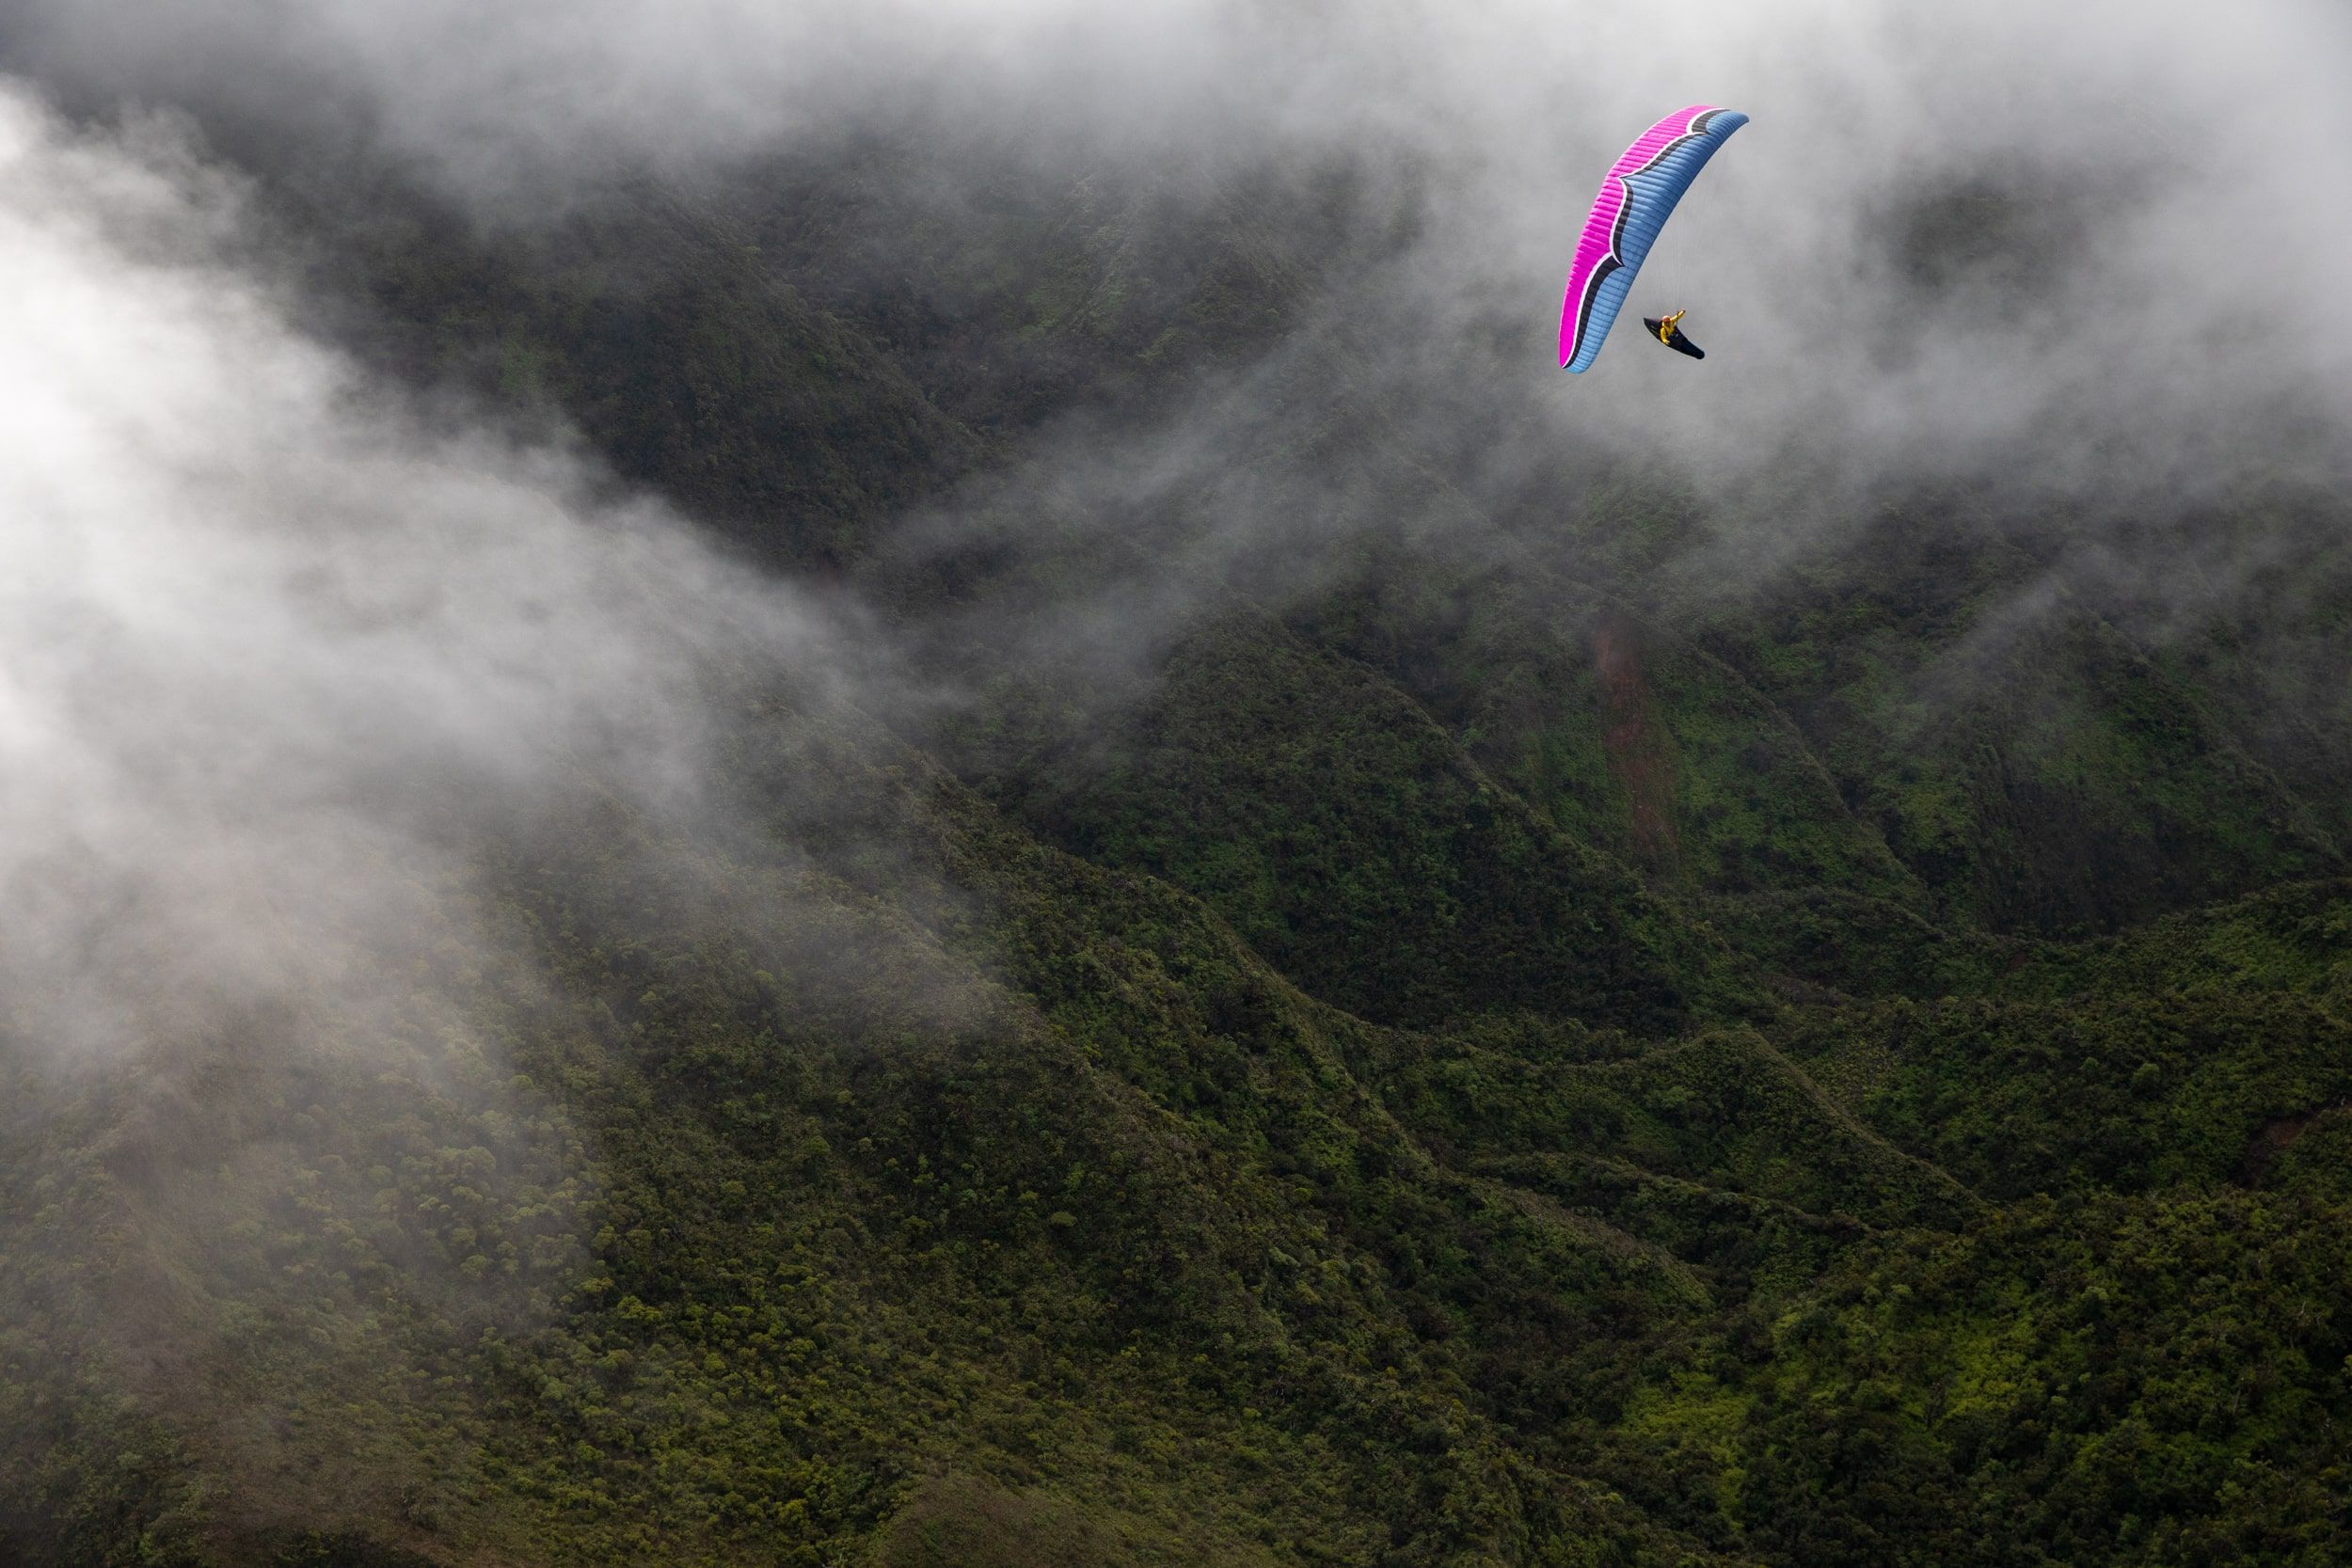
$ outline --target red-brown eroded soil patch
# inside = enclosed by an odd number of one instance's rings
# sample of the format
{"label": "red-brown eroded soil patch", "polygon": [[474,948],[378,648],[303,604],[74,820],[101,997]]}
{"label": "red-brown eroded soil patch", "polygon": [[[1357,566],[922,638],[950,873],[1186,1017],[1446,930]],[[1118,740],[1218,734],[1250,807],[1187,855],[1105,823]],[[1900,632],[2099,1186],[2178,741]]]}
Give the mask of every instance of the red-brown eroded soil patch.
{"label": "red-brown eroded soil patch", "polygon": [[1593,634],[1594,659],[1601,694],[1604,748],[1612,772],[1629,801],[1632,846],[1637,855],[1661,869],[1678,862],[1679,847],[1673,809],[1675,779],[1671,742],[1657,721],[1641,657],[1639,626],[1623,616],[1610,613],[1597,622]]}
{"label": "red-brown eroded soil patch", "polygon": [[2239,1176],[2241,1185],[2257,1186],[2271,1166],[2307,1129],[2322,1117],[2337,1112],[2352,1110],[2352,1099],[2338,1103],[2274,1119],[2260,1129],[2249,1142],[2241,1163]]}

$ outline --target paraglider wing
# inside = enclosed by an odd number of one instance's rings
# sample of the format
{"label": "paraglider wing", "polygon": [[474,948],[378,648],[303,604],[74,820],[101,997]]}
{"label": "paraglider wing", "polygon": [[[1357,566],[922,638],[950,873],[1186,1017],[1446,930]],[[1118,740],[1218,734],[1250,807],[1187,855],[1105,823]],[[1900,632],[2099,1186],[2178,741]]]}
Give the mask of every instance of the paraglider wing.
{"label": "paraglider wing", "polygon": [[1565,370],[1580,373],[1594,361],[1642,263],[1666,220],[1706,162],[1749,117],[1736,111],[1698,104],[1664,118],[1637,139],[1610,169],[1584,226],[1567,283],[1561,322],[1560,356]]}

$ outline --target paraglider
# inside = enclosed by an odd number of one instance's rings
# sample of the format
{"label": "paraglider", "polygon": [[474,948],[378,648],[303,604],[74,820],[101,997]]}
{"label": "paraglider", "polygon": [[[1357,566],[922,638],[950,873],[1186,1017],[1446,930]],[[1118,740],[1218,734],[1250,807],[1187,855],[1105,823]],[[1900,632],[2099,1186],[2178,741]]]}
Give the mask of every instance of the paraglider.
{"label": "paraglider", "polygon": [[[1642,264],[1665,222],[1707,161],[1749,117],[1736,111],[1696,104],[1661,119],[1632,144],[1609,170],[1581,232],[1565,291],[1560,330],[1560,357],[1563,369],[1579,373],[1593,364]],[[1645,319],[1652,336],[1696,359],[1705,356],[1676,326],[1683,311],[1667,319]]]}

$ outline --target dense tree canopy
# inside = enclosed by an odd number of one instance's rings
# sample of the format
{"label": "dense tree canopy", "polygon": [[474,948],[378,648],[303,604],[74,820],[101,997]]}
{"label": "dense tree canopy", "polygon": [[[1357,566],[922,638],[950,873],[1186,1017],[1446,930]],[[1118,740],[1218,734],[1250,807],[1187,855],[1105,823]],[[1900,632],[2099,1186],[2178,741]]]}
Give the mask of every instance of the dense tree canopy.
{"label": "dense tree canopy", "polygon": [[[1062,1564],[2337,1564],[2352,1543],[2352,712],[2306,701],[2352,596],[2341,529],[2295,531],[2303,620],[2155,642],[2088,588],[2023,630],[1981,619],[2061,554],[2067,516],[1979,515],[1964,494],[1897,497],[1857,550],[1804,558],[1727,596],[1672,568],[1707,503],[1639,471],[1486,491],[1315,306],[1399,221],[1343,170],[1115,184],[1012,176],[977,149],[947,216],[885,145],[675,192],[626,191],[535,230],[473,225],[380,168],[269,162],[268,216],[303,239],[321,325],[387,372],[574,426],[618,480],[658,491],[769,568],[846,584],[908,633],[910,683],[953,675],[954,701],[899,709],[756,689],[723,709],[724,790],[753,827],[701,834],[584,785],[546,820],[484,826],[457,871],[417,872],[420,915],[374,1003],[214,1016],[155,1055],[63,1060],[0,1010],[0,1555],[33,1563],[378,1565],[522,1563]],[[1131,458],[1094,420],[1152,420],[1253,366],[1266,411],[1222,458],[1377,492],[1375,528],[1208,553],[1220,491],[1136,500],[1109,529],[1063,516],[1023,476],[1039,442]],[[1201,590],[1116,668],[1054,652],[1051,608],[1070,582],[1132,584],[1187,572]],[[1248,503],[1286,518],[1330,503],[1275,482]],[[1270,588],[1269,554],[1315,555]],[[1438,524],[1479,513],[1478,551]]]}

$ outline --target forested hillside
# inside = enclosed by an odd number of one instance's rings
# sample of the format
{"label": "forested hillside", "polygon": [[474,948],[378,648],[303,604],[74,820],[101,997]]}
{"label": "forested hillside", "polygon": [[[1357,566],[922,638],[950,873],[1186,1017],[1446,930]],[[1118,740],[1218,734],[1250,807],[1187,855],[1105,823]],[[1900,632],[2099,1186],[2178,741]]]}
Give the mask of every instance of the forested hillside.
{"label": "forested hillside", "polygon": [[[199,263],[261,276],[253,315],[344,366],[316,402],[420,432],[431,508],[472,506],[482,451],[623,542],[577,578],[523,562],[479,669],[548,690],[347,781],[322,763],[321,867],[220,855],[268,918],[247,946],[123,942],[181,886],[101,877],[103,832],[5,863],[24,897],[108,903],[54,941],[16,927],[0,1010],[0,1559],[32,1564],[402,1568],[645,1562],[1033,1568],[1213,1564],[2331,1565],[2352,1554],[2352,504],[2284,455],[2157,508],[2141,489],[1933,467],[1841,477],[1805,450],[1708,485],[1689,466],[1479,388],[1542,342],[1418,307],[1436,166],[1031,145],[911,119],[695,168],[616,165],[562,200],[505,218],[368,137],[290,136],[273,112],[195,95],[168,133],[125,131],[105,95],[56,67],[56,142],[234,189]],[[423,674],[403,640],[476,602],[417,564],[444,536],[392,528],[351,573],[285,571],[291,615],[358,628],[320,712]],[[1921,309],[2070,237],[2010,229],[1972,212],[1879,214],[1886,263]],[[653,579],[647,645],[691,644],[674,677],[583,635],[555,674],[532,662],[565,595],[621,600]],[[260,483],[309,529],[333,491],[240,476],[228,456],[183,496]],[[130,268],[159,245],[146,207],[89,220]],[[255,737],[146,767],[235,775]],[[758,595],[781,583],[825,630],[792,641]],[[332,459],[361,488],[411,483],[366,451]],[[2201,584],[2195,603],[2148,589],[2155,559]],[[690,547],[719,563],[672,579],[644,563]],[[230,790],[182,821],[242,823]]]}

